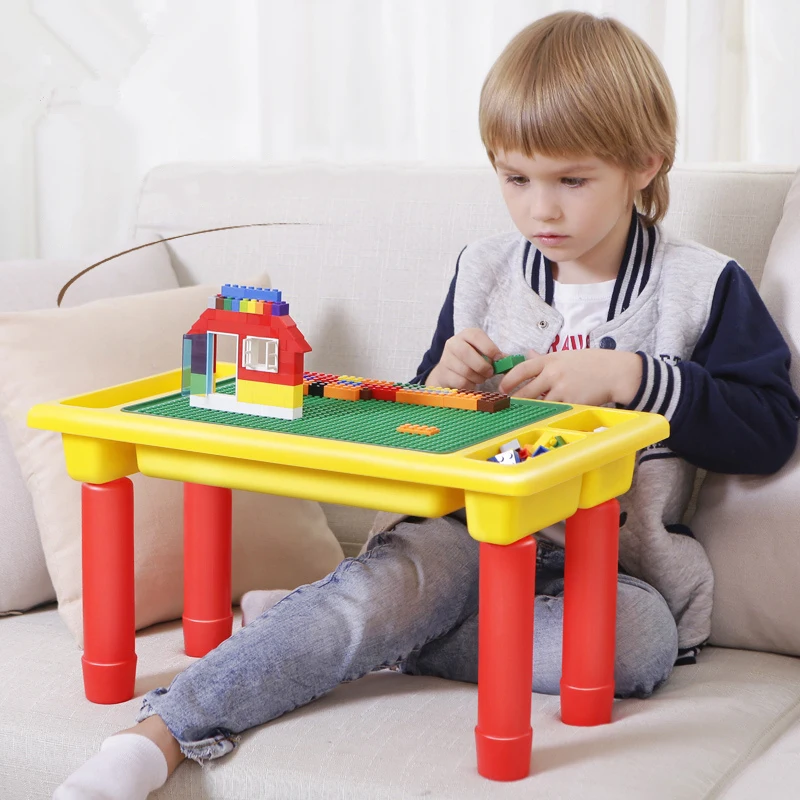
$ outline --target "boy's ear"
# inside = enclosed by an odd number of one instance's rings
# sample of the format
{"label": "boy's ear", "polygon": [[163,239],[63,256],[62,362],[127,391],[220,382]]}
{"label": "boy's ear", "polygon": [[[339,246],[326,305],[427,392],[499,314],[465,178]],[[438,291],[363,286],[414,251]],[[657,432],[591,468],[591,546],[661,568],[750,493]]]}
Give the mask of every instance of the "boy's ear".
{"label": "boy's ear", "polygon": [[646,166],[643,169],[636,172],[634,181],[636,190],[641,191],[646,188],[658,173],[664,161],[664,156],[652,155],[647,158]]}

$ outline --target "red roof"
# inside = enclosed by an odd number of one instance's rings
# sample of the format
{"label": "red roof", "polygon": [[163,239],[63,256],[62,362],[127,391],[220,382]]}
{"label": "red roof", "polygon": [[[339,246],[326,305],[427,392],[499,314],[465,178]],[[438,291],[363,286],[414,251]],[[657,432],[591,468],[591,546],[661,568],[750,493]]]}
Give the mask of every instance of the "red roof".
{"label": "red roof", "polygon": [[291,353],[308,353],[312,349],[290,315],[274,316],[270,314],[256,314],[207,308],[188,332],[189,334],[216,333],[225,333],[276,339],[288,342],[287,350]]}

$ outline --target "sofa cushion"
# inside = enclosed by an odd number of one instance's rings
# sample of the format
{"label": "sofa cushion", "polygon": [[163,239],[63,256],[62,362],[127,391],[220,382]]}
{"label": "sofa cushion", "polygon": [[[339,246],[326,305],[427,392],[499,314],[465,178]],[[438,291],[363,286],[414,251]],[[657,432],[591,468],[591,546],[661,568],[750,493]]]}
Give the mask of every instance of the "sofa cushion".
{"label": "sofa cushion", "polygon": [[[147,239],[143,237],[120,248],[120,253],[131,248],[132,252],[121,255],[91,270],[76,280],[65,293],[61,307],[72,307],[105,298],[137,294],[177,288],[179,284],[172,266],[167,246],[159,240]],[[80,260],[20,260],[0,262],[0,311],[25,311],[56,307],[59,290],[73,277],[90,265],[113,254],[106,254]]]}
{"label": "sofa cushion", "polygon": [[[692,526],[709,555],[715,572],[715,589],[711,641],[715,644],[800,655],[800,583],[797,579],[797,565],[800,558],[800,449],[778,474],[769,477],[708,475],[699,494],[697,509]],[[795,390],[800,389],[800,233],[800,176],[798,172],[787,196],[783,215],[772,242],[759,291],[790,345],[793,359],[791,374]]]}
{"label": "sofa cushion", "polygon": [[[26,415],[31,406],[180,367],[181,337],[206,307],[208,299],[219,287],[195,287],[100,301],[75,308],[0,315],[0,359],[7,371],[0,389],[0,413],[6,422],[14,449],[33,502],[48,568],[65,622],[79,639],[81,627],[80,540],[80,485],[67,476],[59,434],[27,428]],[[327,574],[342,559],[342,549],[329,529],[318,503],[237,491],[234,496],[233,590],[235,598],[250,588],[291,588]],[[136,628],[178,617],[182,609],[182,486],[178,483],[135,476],[136,571]]]}
{"label": "sofa cushion", "polygon": [[[0,518],[3,522],[0,531],[0,613],[23,610],[54,599],[55,593],[47,571],[31,500],[9,441],[4,421],[0,420]],[[91,271],[77,280],[65,295],[63,305],[67,307],[106,297],[177,288],[177,282],[165,244],[153,244],[114,260]],[[101,257],[92,260],[78,261],[25,260],[0,262],[0,312],[39,309],[55,306],[59,290],[70,278]],[[135,247],[149,240],[140,239],[124,248]]]}
{"label": "sofa cushion", "polygon": [[[559,721],[559,698],[534,694],[531,718],[534,731],[531,777],[507,784],[489,783],[476,773],[474,735],[478,695],[474,685],[382,671],[339,687],[325,697],[245,734],[239,750],[202,768],[185,762],[164,789],[151,795],[152,800],[179,800],[202,797],[208,800],[300,800],[338,798],[350,800],[423,797],[438,800],[493,798],[528,800],[562,798],[684,800],[730,797],[724,790],[737,787],[740,774],[755,792],[732,797],[795,798],[798,771],[763,769],[771,754],[788,753],[783,744],[800,734],[800,665],[797,658],[709,647],[695,666],[677,668],[667,683],[651,699],[616,701],[611,725],[585,728],[566,726]],[[26,616],[0,620],[0,743],[0,785],[3,797],[44,800],[71,771],[96,752],[103,738],[132,724],[145,691],[168,684],[174,675],[194,661],[182,653],[180,624],[170,623],[149,629],[137,637],[138,671],[135,699],[111,707],[90,704],[83,695],[79,657],[53,611],[38,611]],[[754,787],[751,770],[760,777]]]}

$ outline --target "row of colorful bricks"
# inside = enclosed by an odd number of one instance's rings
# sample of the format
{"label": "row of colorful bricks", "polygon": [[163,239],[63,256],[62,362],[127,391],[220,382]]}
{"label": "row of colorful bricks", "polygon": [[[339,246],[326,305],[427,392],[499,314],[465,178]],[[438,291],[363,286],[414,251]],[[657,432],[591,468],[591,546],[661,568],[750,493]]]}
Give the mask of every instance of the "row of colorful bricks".
{"label": "row of colorful bricks", "polygon": [[218,310],[233,311],[260,315],[287,316],[289,313],[289,304],[285,302],[277,302],[249,299],[242,299],[226,297],[222,295],[217,295],[210,298],[208,307]]}
{"label": "row of colorful bricks", "polygon": [[352,386],[387,387],[395,387],[402,388],[410,386],[416,386],[416,384],[403,384],[388,380],[365,378],[361,377],[317,372],[313,372],[305,371],[303,377],[305,381],[327,384],[336,384]]}
{"label": "row of colorful bricks", "polygon": [[282,301],[282,293],[280,290],[233,284],[223,284],[220,294],[225,297],[240,300],[259,300],[268,302],[277,303]]}
{"label": "row of colorful bricks", "polygon": [[304,382],[304,395],[355,401],[374,399],[404,404],[457,409],[493,413],[510,407],[510,398],[506,395],[495,393],[465,392],[457,391],[432,392],[394,385],[374,385],[368,382],[357,385],[338,383],[327,383],[312,380]]}
{"label": "row of colorful bricks", "polygon": [[453,388],[441,387],[432,387],[414,383],[401,383],[385,380],[315,372],[304,372],[303,379],[308,382],[320,383],[325,385],[332,384],[357,387],[379,388],[391,388],[395,390],[409,390],[418,394],[435,396],[448,395],[463,395],[476,396],[484,398],[503,398],[507,395],[493,392],[467,392]]}

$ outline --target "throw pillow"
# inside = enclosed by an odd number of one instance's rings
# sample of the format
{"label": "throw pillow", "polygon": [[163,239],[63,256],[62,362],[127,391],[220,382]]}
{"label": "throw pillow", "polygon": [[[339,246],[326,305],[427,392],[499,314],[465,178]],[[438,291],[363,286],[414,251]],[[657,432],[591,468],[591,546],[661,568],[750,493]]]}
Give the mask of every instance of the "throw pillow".
{"label": "throw pillow", "polygon": [[[69,629],[81,640],[80,485],[67,476],[59,434],[27,428],[26,415],[31,406],[176,368],[180,363],[182,334],[192,325],[218,287],[193,287],[95,302],[75,308],[0,315],[0,358],[5,368],[5,378],[0,387],[0,414],[6,423],[21,471],[32,497],[47,565],[58,599],[60,612]],[[331,571],[343,557],[340,545],[331,532],[318,503],[236,491],[234,495],[233,599],[252,588],[290,588],[319,578]],[[182,485],[135,475],[135,522],[136,628],[179,617],[182,609]]]}
{"label": "throw pillow", "polygon": [[[25,486],[8,438],[5,424],[0,420],[0,521],[0,610],[0,614],[28,609],[55,599],[55,593],[47,569],[30,496]],[[64,307],[71,306],[106,297],[176,288],[178,284],[165,244],[157,244],[136,251],[104,264],[77,280],[64,296]],[[53,260],[24,260],[0,262],[0,312],[29,310],[55,307],[59,290],[70,278],[102,256],[93,259],[61,261]],[[141,239],[119,249],[128,249],[149,240]]]}
{"label": "throw pillow", "polygon": [[[708,475],[700,492],[692,527],[708,553],[715,572],[715,587],[711,643],[717,645],[769,651],[800,656],[800,584],[797,580],[797,563],[800,556],[798,525],[800,518],[800,448],[787,465],[775,475],[769,477]],[[796,266],[800,255],[800,176],[798,172],[786,197],[783,214],[771,244],[760,287],[761,295],[792,349],[792,381],[796,390],[800,389],[800,275]]]}

